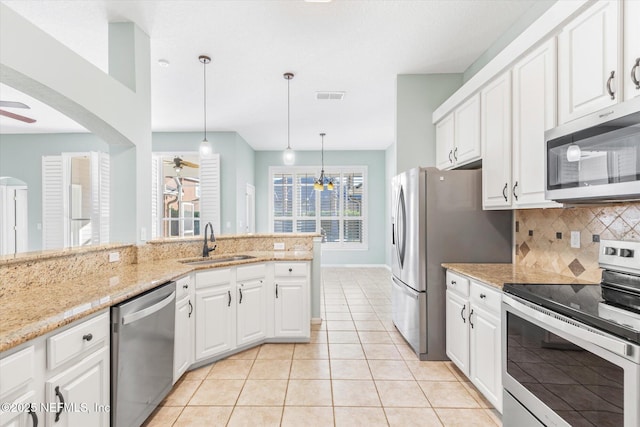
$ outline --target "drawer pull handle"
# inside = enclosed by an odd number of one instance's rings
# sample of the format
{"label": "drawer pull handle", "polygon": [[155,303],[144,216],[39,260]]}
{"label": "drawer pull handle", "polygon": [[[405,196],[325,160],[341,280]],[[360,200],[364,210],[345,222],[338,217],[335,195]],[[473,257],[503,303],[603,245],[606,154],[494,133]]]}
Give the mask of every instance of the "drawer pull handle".
{"label": "drawer pull handle", "polygon": [[188,302],[189,307],[188,318],[190,318],[193,312],[193,306],[190,300]]}
{"label": "drawer pull handle", "polygon": [[228,291],[228,307],[230,307],[231,303],[232,300],[230,291]]}
{"label": "drawer pull handle", "polygon": [[37,415],[33,410],[33,405],[30,405],[29,408],[28,413],[31,417],[32,419],[32,423],[33,427],[37,427],[38,425],[38,419]]}
{"label": "drawer pull handle", "polygon": [[55,394],[58,399],[59,399],[60,403],[60,407],[56,414],[54,422],[58,422],[59,420],[65,404],[64,398],[61,392],[60,391],[59,386],[55,386]]}
{"label": "drawer pull handle", "polygon": [[516,189],[518,186],[518,182],[517,180],[514,186],[513,185],[512,193],[516,201],[518,201],[518,197],[516,193]]}
{"label": "drawer pull handle", "polygon": [[456,147],[453,152],[454,159],[457,163],[458,160],[457,155],[458,147]]}
{"label": "drawer pull handle", "polygon": [[486,294],[481,293],[480,296],[481,299],[485,299],[486,298]]}
{"label": "drawer pull handle", "polygon": [[278,284],[276,284],[275,287],[275,297],[278,298]]}
{"label": "drawer pull handle", "polygon": [[503,186],[502,194],[505,200],[506,203],[508,200],[506,192],[508,187],[508,183],[505,183],[504,188]]}
{"label": "drawer pull handle", "polygon": [[448,157],[450,163],[453,163],[452,157],[453,151],[454,150],[450,150]]}
{"label": "drawer pull handle", "polygon": [[636,71],[640,66],[640,58],[637,58],[634,65],[631,70],[631,79],[632,81],[635,85],[636,90],[640,90],[640,82],[636,76]]}
{"label": "drawer pull handle", "polygon": [[189,285],[188,284],[184,284],[186,285],[183,285],[183,289],[188,289]]}
{"label": "drawer pull handle", "polygon": [[243,297],[242,290],[243,289],[239,289],[239,304],[243,303],[242,302]]}
{"label": "drawer pull handle", "polygon": [[461,312],[461,316],[464,324],[465,322],[466,324],[466,320],[464,316],[464,312],[466,308],[466,304],[464,305],[463,306]]}
{"label": "drawer pull handle", "polygon": [[92,340],[93,336],[90,332],[89,334],[83,335],[82,339],[88,342]]}
{"label": "drawer pull handle", "polygon": [[472,320],[472,316],[474,312],[474,309],[471,309],[469,316],[469,319],[470,325],[473,330],[474,326],[474,325],[471,320]]}
{"label": "drawer pull handle", "polygon": [[455,285],[454,286],[458,283],[454,280],[451,280],[451,285]]}

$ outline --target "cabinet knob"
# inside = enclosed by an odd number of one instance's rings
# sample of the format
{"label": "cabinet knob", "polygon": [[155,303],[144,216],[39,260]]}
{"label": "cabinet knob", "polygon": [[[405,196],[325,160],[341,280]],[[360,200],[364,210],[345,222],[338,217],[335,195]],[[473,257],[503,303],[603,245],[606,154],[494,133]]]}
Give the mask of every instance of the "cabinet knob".
{"label": "cabinet knob", "polygon": [[451,285],[455,285],[454,286],[458,283],[454,280],[451,280]]}
{"label": "cabinet knob", "polygon": [[91,341],[93,337],[91,333],[85,335],[83,335],[82,339],[89,342],[90,341]]}
{"label": "cabinet knob", "polygon": [[486,297],[486,295],[481,293],[480,296],[481,299],[485,299]]}
{"label": "cabinet knob", "polygon": [[189,285],[188,284],[184,284],[183,287],[184,289],[188,289]]}
{"label": "cabinet knob", "polygon": [[288,271],[291,272],[292,272],[292,268],[289,268]]}

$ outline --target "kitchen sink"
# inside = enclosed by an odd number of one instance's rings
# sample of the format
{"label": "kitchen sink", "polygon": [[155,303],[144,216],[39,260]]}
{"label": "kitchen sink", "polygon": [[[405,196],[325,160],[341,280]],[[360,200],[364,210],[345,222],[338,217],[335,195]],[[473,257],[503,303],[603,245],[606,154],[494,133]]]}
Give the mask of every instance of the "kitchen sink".
{"label": "kitchen sink", "polygon": [[184,264],[197,266],[198,265],[206,265],[222,263],[237,261],[251,259],[255,258],[254,256],[246,255],[237,255],[228,257],[221,258],[217,258],[205,259],[194,261],[187,261],[183,262]]}

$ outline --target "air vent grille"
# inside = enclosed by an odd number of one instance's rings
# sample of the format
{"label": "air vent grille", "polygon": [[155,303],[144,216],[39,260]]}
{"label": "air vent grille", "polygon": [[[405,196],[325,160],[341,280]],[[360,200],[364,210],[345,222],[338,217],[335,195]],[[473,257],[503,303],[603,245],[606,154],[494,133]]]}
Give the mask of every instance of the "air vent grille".
{"label": "air vent grille", "polygon": [[344,97],[346,92],[342,91],[318,91],[320,92],[316,92],[316,99],[319,100],[343,100]]}

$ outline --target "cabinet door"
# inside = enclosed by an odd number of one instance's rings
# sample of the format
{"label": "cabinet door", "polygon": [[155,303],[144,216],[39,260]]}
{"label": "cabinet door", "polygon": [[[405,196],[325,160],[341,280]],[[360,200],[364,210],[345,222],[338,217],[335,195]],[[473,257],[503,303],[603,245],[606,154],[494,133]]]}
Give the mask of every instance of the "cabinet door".
{"label": "cabinet door", "polygon": [[[624,77],[620,75],[618,47],[619,0],[599,1],[567,25],[559,35],[559,52],[558,59],[559,81],[559,115],[560,123],[565,123],[616,103],[621,96],[621,83]],[[609,92],[614,92],[613,97]]]}
{"label": "cabinet door", "polygon": [[176,305],[175,330],[174,353],[174,367],[173,384],[177,381],[188,368],[191,364],[193,360],[194,341],[193,336],[193,328],[195,316],[193,303],[189,295],[181,300]]}
{"label": "cabinet door", "polygon": [[[4,399],[8,403],[12,403],[24,411],[16,411],[14,410],[6,412],[0,409],[0,427],[30,427],[43,424],[43,414],[38,406],[35,390],[30,390],[13,400],[9,399]],[[27,409],[29,404],[33,404],[31,411]]]}
{"label": "cabinet door", "polygon": [[456,165],[462,165],[481,158],[480,113],[480,93],[473,96],[459,107],[455,111],[454,127],[455,145],[453,155]]}
{"label": "cabinet door", "polygon": [[436,167],[442,170],[449,169],[454,166],[453,154],[454,154],[454,114],[450,114],[436,124]]}
{"label": "cabinet door", "polygon": [[559,204],[545,200],[544,190],[545,186],[544,166],[545,158],[545,143],[544,132],[556,126],[556,39],[552,38],[546,43],[523,59],[513,67],[513,142],[512,171],[512,207],[559,207]]}
{"label": "cabinet door", "polygon": [[308,288],[305,280],[289,281],[284,281],[276,279],[274,289],[275,326],[274,337],[302,337],[309,336],[309,305],[307,296],[308,292]]}
{"label": "cabinet door", "polygon": [[634,0],[626,0],[623,5],[624,9],[624,30],[623,34],[624,56],[624,65],[621,76],[624,80],[625,99],[630,99],[640,95],[640,1]]}
{"label": "cabinet door", "polygon": [[448,290],[446,292],[446,354],[458,367],[465,375],[469,376],[469,331],[467,323],[467,318],[469,311],[469,302]]}
{"label": "cabinet door", "polygon": [[[110,418],[107,408],[110,402],[109,351],[107,346],[86,357],[77,364],[60,374],[52,378],[45,383],[46,402],[53,404],[65,403],[54,411],[46,412],[47,425],[64,427],[109,426]],[[56,422],[56,414],[59,414],[59,418]]]}
{"label": "cabinet door", "polygon": [[511,125],[511,75],[509,71],[489,84],[486,88],[481,91],[481,117],[483,164],[482,172],[483,176],[483,205],[485,209],[510,207],[512,198],[511,191],[511,148],[512,144]]}
{"label": "cabinet door", "polygon": [[196,290],[195,317],[195,353],[194,357],[196,361],[216,355],[235,348],[235,296],[230,284],[218,286]]}
{"label": "cabinet door", "polygon": [[264,280],[254,280],[239,282],[237,286],[237,296],[238,300],[237,309],[237,344],[239,346],[266,338],[266,326],[267,322],[266,315],[266,300]]}
{"label": "cabinet door", "polygon": [[491,402],[499,412],[502,412],[502,387],[501,364],[501,335],[500,320],[488,312],[476,306],[472,306],[473,311],[469,318],[469,323],[471,327],[470,338],[470,378],[479,391]]}

